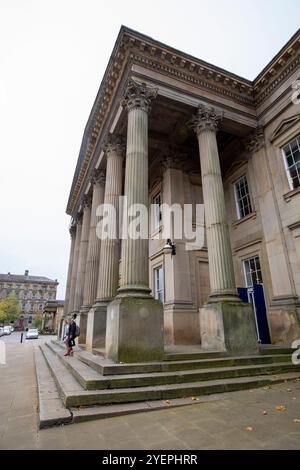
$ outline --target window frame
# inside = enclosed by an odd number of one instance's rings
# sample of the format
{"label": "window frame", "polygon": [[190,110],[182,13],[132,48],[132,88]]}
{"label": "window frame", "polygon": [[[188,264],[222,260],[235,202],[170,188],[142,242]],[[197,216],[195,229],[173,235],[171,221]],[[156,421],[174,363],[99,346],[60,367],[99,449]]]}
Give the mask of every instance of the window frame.
{"label": "window frame", "polygon": [[[155,208],[156,209],[152,211],[153,216],[152,225],[152,229],[154,232],[160,229],[162,225],[162,212],[161,208],[162,204],[162,193],[160,189],[159,191],[155,192],[151,199],[151,204],[157,206],[158,204],[158,211],[156,206]],[[159,199],[159,203],[155,202],[158,197]]]}
{"label": "window frame", "polygon": [[[238,179],[234,181],[233,185],[234,189],[234,195],[236,208],[236,212],[238,220],[240,220],[251,215],[254,212],[253,207],[250,191],[248,179],[246,174],[242,174]],[[237,185],[243,180],[244,180],[246,181],[247,189],[248,190],[246,195],[241,198],[239,198]],[[249,213],[245,214],[246,213],[242,214],[240,203],[246,198],[248,199]],[[246,206],[243,205],[244,210]]]}
{"label": "window frame", "polygon": [[[159,302],[164,303],[164,297],[165,293],[164,284],[164,268],[162,264],[159,265],[154,267],[153,270],[153,284],[154,290],[153,288],[154,297],[155,299],[161,301]],[[159,272],[161,269],[161,288],[157,290],[157,278],[156,274],[158,273],[158,282],[159,280]]]}
{"label": "window frame", "polygon": [[[260,257],[257,253],[257,255],[252,256],[249,258],[243,259],[244,281],[245,280],[246,287],[249,288],[253,287],[254,284],[263,284],[262,270],[261,265]],[[247,274],[246,266],[247,261],[249,264],[249,268],[251,268],[250,264],[251,260],[254,260],[255,265],[255,269],[256,281],[260,280],[262,282],[253,282],[253,278],[251,269]],[[251,284],[248,283],[247,275],[248,273],[248,276],[251,276]],[[256,260],[258,259],[259,265],[259,269],[257,269],[257,264]],[[258,274],[260,271],[260,278],[258,278]]]}
{"label": "window frame", "polygon": [[[300,152],[300,134],[299,134],[294,137],[294,138],[290,140],[285,144],[281,147],[282,155],[283,157],[285,170],[289,185],[291,191],[296,190],[300,188],[300,167],[296,167],[296,163],[295,161],[293,152],[291,148],[291,145],[293,142],[297,142],[297,144],[299,152]],[[293,167],[295,167],[296,169],[299,182],[299,186],[294,186],[293,179],[290,172]],[[292,166],[290,166],[289,167],[287,159],[291,156],[292,156],[294,162]],[[285,150],[288,146],[290,150],[290,155],[287,155]]]}

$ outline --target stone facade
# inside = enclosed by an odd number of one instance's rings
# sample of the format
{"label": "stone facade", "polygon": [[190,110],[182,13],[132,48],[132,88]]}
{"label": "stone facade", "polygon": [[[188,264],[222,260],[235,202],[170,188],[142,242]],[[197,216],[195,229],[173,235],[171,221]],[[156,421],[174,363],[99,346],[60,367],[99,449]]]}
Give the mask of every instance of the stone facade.
{"label": "stone facade", "polygon": [[33,322],[36,314],[42,315],[46,302],[56,299],[57,289],[58,284],[57,280],[52,280],[46,277],[40,276],[30,276],[28,270],[26,270],[24,275],[6,274],[0,274],[0,298],[6,298],[12,291],[17,297],[20,304],[20,319],[14,324],[19,328],[30,326]]}
{"label": "stone facade", "polygon": [[[72,240],[67,284],[65,314],[79,313],[81,332],[80,343],[88,349],[106,348],[106,355],[117,362],[144,361],[161,357],[164,345],[200,344],[202,348],[224,350],[230,353],[246,353],[256,351],[257,341],[287,344],[300,336],[300,112],[299,88],[300,32],[294,36],[253,82],[180,52],[122,26],[86,128],[67,206],[67,213],[72,217],[71,232]],[[123,239],[119,232],[114,240],[101,240],[95,234],[100,215],[95,208],[103,203],[110,203],[116,213],[120,213],[119,196],[127,196],[128,204],[155,205],[159,208],[149,216],[149,239]],[[166,216],[164,204],[179,206],[205,204],[205,237],[204,244],[190,243],[186,235],[177,238],[173,226],[171,238],[176,250],[171,254],[165,249],[166,239],[162,237]],[[193,211],[193,228],[200,222]],[[122,227],[127,222],[123,214]]]}
{"label": "stone facade", "polygon": [[50,300],[46,302],[43,312],[42,330],[46,332],[50,332],[58,335],[58,337],[61,337],[64,321],[64,300]]}

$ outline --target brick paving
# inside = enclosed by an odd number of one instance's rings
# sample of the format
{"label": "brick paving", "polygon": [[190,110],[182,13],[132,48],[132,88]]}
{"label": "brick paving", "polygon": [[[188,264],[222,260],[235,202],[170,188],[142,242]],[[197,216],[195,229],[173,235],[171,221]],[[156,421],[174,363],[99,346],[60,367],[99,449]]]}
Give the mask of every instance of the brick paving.
{"label": "brick paving", "polygon": [[[1,337],[7,347],[7,365],[0,365],[0,449],[103,449],[107,450],[122,449],[151,449],[159,450],[180,449],[300,449],[300,380],[281,384],[266,388],[229,393],[220,395],[217,400],[183,407],[74,424],[40,430],[37,427],[37,395],[33,351],[38,341],[19,343],[19,333],[14,333],[9,337]],[[280,411],[275,408],[279,406],[286,407]],[[39,342],[50,339],[41,337]]]}

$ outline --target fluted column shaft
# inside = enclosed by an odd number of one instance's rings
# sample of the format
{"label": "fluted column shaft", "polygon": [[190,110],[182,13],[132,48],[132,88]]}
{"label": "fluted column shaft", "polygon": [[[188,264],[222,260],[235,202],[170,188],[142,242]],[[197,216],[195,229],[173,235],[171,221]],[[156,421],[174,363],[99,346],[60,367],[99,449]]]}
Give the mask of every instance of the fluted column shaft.
{"label": "fluted column shaft", "polygon": [[74,251],[74,259],[72,267],[71,283],[69,299],[68,309],[67,313],[69,314],[73,312],[74,309],[75,299],[76,284],[77,278],[78,264],[80,245],[81,238],[82,224],[82,220],[80,219],[81,220],[77,220],[76,227],[76,233]]}
{"label": "fluted column shaft", "polygon": [[100,252],[101,244],[101,240],[97,235],[96,230],[98,219],[96,212],[98,208],[104,201],[105,172],[101,170],[102,171],[96,171],[92,178],[93,188],[91,215],[90,229],[88,245],[85,279],[84,283],[83,304],[86,307],[91,306],[96,299],[97,291],[97,285],[99,269]]}
{"label": "fluted column shaft", "polygon": [[70,298],[70,294],[72,275],[72,268],[74,260],[75,244],[76,234],[76,230],[74,226],[70,227],[71,242],[69,260],[67,279],[65,298],[64,309],[65,316],[68,312],[69,302]]}
{"label": "fluted column shaft", "polygon": [[[132,82],[127,89],[123,104],[128,112],[127,139],[125,181],[125,189],[124,193],[127,200],[128,210],[134,204],[140,204],[147,208],[148,206],[148,114],[150,110],[152,100],[156,95],[157,91],[149,89],[144,86]],[[149,257],[148,238],[140,238],[134,239],[128,236],[122,240],[121,267],[121,285],[119,292],[121,295],[126,293],[133,294],[149,294]],[[125,210],[123,220],[124,225],[125,217],[130,225],[131,219]],[[143,220],[142,223],[148,223],[148,220]]]}
{"label": "fluted column shaft", "polygon": [[225,199],[216,137],[218,118],[213,109],[204,108],[200,106],[194,121],[194,127],[197,134],[199,147],[202,179],[203,195],[204,201],[209,265],[211,292],[211,297],[237,296],[235,281],[232,252],[230,240],[229,229],[226,218]]}
{"label": "fluted column shaft", "polygon": [[84,202],[82,228],[80,246],[78,264],[77,277],[75,295],[74,311],[78,312],[82,306],[83,300],[83,293],[85,276],[88,244],[90,227],[91,207],[89,201]]}
{"label": "fluted column shaft", "polygon": [[123,154],[123,147],[121,143],[114,142],[111,136],[112,142],[108,143],[106,150],[107,159],[105,191],[104,202],[107,208],[110,207],[107,213],[107,222],[110,227],[116,229],[114,230],[116,236],[113,238],[104,238],[101,243],[98,283],[97,296],[97,301],[109,301],[113,299],[117,293],[119,269],[120,247],[120,242],[118,230],[119,210],[119,198],[122,192]]}

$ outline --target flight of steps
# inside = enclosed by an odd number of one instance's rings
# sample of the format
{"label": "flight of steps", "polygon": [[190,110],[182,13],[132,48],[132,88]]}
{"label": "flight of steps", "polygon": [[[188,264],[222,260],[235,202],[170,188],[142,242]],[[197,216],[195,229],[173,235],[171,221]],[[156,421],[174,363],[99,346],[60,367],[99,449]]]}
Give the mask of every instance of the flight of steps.
{"label": "flight of steps", "polygon": [[252,356],[230,357],[218,352],[167,353],[163,362],[128,364],[117,364],[101,356],[90,353],[78,348],[73,357],[64,357],[65,345],[55,340],[44,344],[35,350],[35,358],[39,400],[39,415],[40,427],[119,415],[189,404],[203,401],[205,396],[225,392],[260,387],[300,377],[300,366],[293,365],[291,361],[292,350],[288,348],[264,348],[259,355]]}

